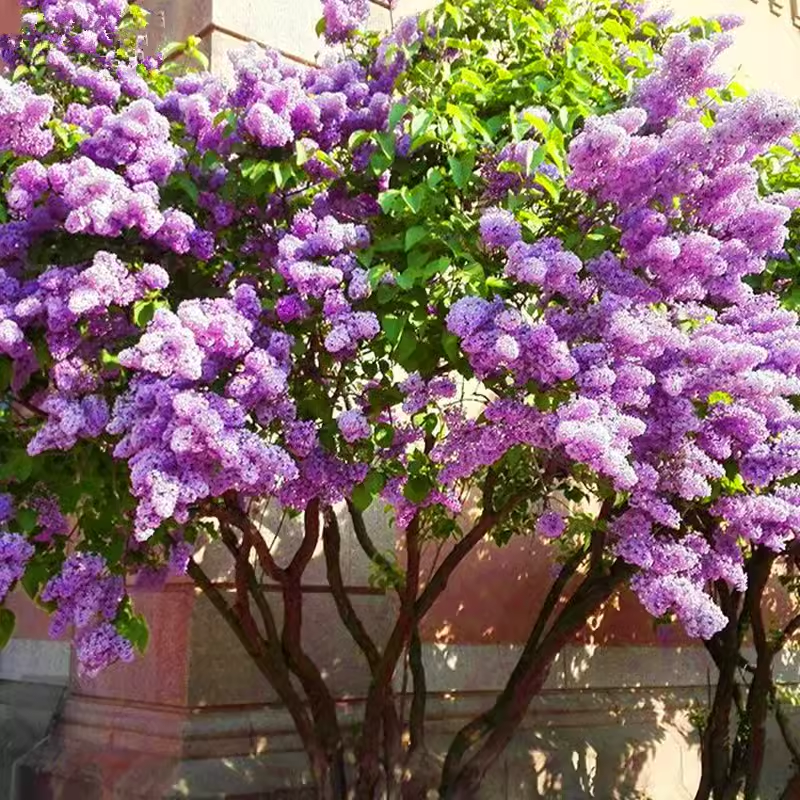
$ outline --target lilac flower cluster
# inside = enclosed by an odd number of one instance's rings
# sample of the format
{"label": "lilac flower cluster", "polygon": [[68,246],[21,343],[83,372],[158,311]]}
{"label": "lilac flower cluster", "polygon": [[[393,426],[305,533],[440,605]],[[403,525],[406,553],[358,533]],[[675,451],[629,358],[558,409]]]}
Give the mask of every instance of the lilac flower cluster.
{"label": "lilac flower cluster", "polygon": [[717,56],[732,44],[732,39],[724,34],[708,39],[692,40],[688,33],[682,33],[671,37],[664,48],[658,67],[652,74],[639,82],[633,95],[633,104],[648,111],[648,124],[655,128],[676,117],[683,108],[683,101],[700,95],[704,90],[725,85],[727,78],[724,74],[713,70]]}
{"label": "lilac flower cluster", "polygon": [[102,395],[89,395],[75,399],[66,397],[59,393],[53,393],[42,401],[39,406],[47,415],[46,421],[31,440],[27,447],[29,455],[36,455],[49,450],[67,450],[74,446],[79,439],[93,439],[102,434],[109,420],[109,411],[107,402]]}
{"label": "lilac flower cluster", "polygon": [[[275,420],[293,421],[295,412],[286,395],[290,361],[291,338],[257,325],[261,312],[260,303],[252,288],[243,284],[228,299],[184,301],[174,313],[160,309],[136,346],[120,353],[120,363],[139,375],[132,381],[129,391],[117,399],[107,431],[122,436],[114,455],[129,461],[133,494],[139,499],[135,529],[137,537],[145,540],[166,519],[188,522],[190,510],[203,499],[236,490],[253,496],[273,494],[283,482],[296,478],[298,468],[284,450],[263,440],[249,425],[248,415],[253,413],[264,426]],[[210,385],[227,374],[224,397],[209,389]]]}
{"label": "lilac flower cluster", "polygon": [[455,491],[447,487],[434,489],[421,503],[415,503],[407,499],[404,494],[406,479],[402,476],[397,476],[388,481],[381,494],[382,499],[392,507],[395,526],[402,530],[406,529],[421,509],[440,506],[452,514],[456,515],[462,511],[462,503]]}
{"label": "lilac flower cluster", "polygon": [[28,562],[34,554],[34,547],[20,534],[8,532],[0,532],[0,603],[4,600],[13,586],[23,575]]}
{"label": "lilac flower cluster", "polygon": [[33,26],[39,21],[35,12],[41,14],[50,32],[53,43],[86,54],[93,54],[99,45],[109,48],[114,46],[118,38],[118,32],[121,21],[128,9],[127,0],[23,0],[23,7],[32,10],[23,16],[23,21]]}
{"label": "lilac flower cluster", "polygon": [[[794,473],[800,449],[800,416],[791,401],[800,389],[800,332],[797,315],[781,309],[774,297],[753,295],[743,278],[764,269],[766,256],[782,248],[789,209],[760,196],[751,158],[799,127],[797,109],[772,97],[755,95],[719,108],[714,125],[703,124],[687,100],[715,83],[712,60],[724,42],[693,42],[679,36],[666,50],[662,67],[640,84],[634,99],[641,105],[588,121],[569,149],[569,187],[614,206],[621,237],[621,256],[610,251],[585,264],[555,238],[523,243],[519,225],[509,212],[491,208],[480,220],[481,237],[487,248],[506,254],[506,276],[542,318],[532,324],[507,301],[465,296],[454,303],[446,320],[480,379],[509,375],[513,382],[491,384],[507,397],[488,406],[479,420],[451,418],[448,438],[432,452],[446,484],[463,479],[495,461],[520,440],[497,422],[528,423],[527,440],[534,446],[557,451],[609,478],[617,489],[629,493],[629,509],[613,525],[616,552],[640,570],[632,585],[653,615],[674,611],[691,635],[708,637],[725,625],[725,617],[705,590],[708,581],[723,580],[740,590],[746,583],[736,537],[780,551],[800,533],[796,490],[779,484]],[[747,491],[722,497],[712,508],[720,527],[712,540],[686,529],[680,509],[690,502],[707,500],[726,477],[731,461],[739,466]],[[524,386],[533,379],[542,387],[575,385],[566,400],[550,413],[528,408],[510,385]],[[556,348],[557,359],[539,343],[527,344],[531,329],[541,334],[543,325]],[[565,368],[544,376],[540,372],[554,362]],[[549,530],[550,518],[540,526],[545,536]]]}
{"label": "lilac flower cluster", "polygon": [[322,0],[323,10],[323,17],[325,21],[325,39],[331,43],[338,43],[346,40],[355,32],[364,26],[369,16],[369,0]]}
{"label": "lilac flower cluster", "polygon": [[[99,354],[100,344],[88,349],[80,336],[79,325],[85,323],[98,338],[114,330],[115,308],[124,309],[154,290],[163,289],[168,283],[167,273],[159,265],[146,265],[134,272],[111,253],[99,250],[90,265],[83,268],[52,268],[22,289],[19,283],[9,282],[9,288],[16,286],[18,290],[6,292],[0,305],[0,351],[23,364],[35,359],[33,341],[38,332],[44,327],[51,352],[58,357],[51,371],[52,384],[47,395],[40,400],[39,407],[48,417],[29,444],[29,453],[36,454],[52,449],[68,450],[81,438],[94,438],[102,433],[109,418],[108,403],[98,391],[98,371],[85,359]],[[125,322],[122,330],[127,333],[129,328]]]}
{"label": "lilac flower cluster", "polygon": [[152,102],[147,99],[140,99],[133,102],[118,114],[108,113],[94,129],[90,138],[81,143],[81,151],[101,167],[113,168],[123,166],[129,183],[133,186],[151,181],[161,186],[180,167],[183,154],[179,148],[170,141],[170,125],[168,120],[156,110]]}
{"label": "lilac flower cluster", "polygon": [[24,83],[11,83],[0,75],[0,151],[9,151],[21,156],[43,157],[51,151],[54,145],[53,134],[43,128],[50,119],[53,112],[54,102],[51,97],[37,95]]}
{"label": "lilac flower cluster", "polygon": [[[143,180],[134,184],[111,169],[86,156],[81,156],[73,160],[54,164],[44,173],[41,168],[30,168],[25,165],[13,174],[8,200],[11,208],[21,215],[28,215],[35,204],[42,201],[53,226],[60,225],[69,233],[119,238],[127,230],[135,228],[146,238],[154,238],[166,248],[179,253],[186,253],[198,243],[199,231],[194,221],[186,214],[175,209],[159,210],[160,197],[158,188],[153,180]],[[166,150],[146,150],[128,165],[132,171],[129,177],[165,179],[175,165],[176,153],[167,146]]]}
{"label": "lilac flower cluster", "polygon": [[398,386],[405,396],[402,407],[403,411],[408,414],[413,414],[420,411],[431,403],[444,399],[451,399],[455,397],[457,392],[456,384],[451,378],[444,376],[434,378],[427,382],[415,371]]}
{"label": "lilac flower cluster", "polygon": [[284,506],[298,510],[304,509],[310,501],[316,498],[323,504],[332,505],[341,502],[350,496],[355,486],[363,482],[369,471],[369,465],[361,462],[348,463],[315,444],[308,454],[298,461],[296,478],[285,483],[277,493],[278,499]]}
{"label": "lilac flower cluster", "polygon": [[119,634],[111,623],[115,620],[125,595],[123,577],[111,575],[103,558],[97,555],[79,552],[68,557],[62,567],[60,574],[49,581],[41,591],[41,600],[55,604],[56,608],[51,617],[50,633],[54,638],[61,637],[71,626],[75,631],[76,652],[82,673],[93,676],[117,661],[132,661],[134,652],[130,643]]}
{"label": "lilac flower cluster", "polygon": [[459,409],[453,409],[447,415],[448,432],[446,438],[436,444],[431,453],[432,460],[441,467],[439,479],[443,486],[449,487],[472,476],[481,469],[496,463],[512,448],[518,445],[551,450],[554,446],[553,422],[546,415],[521,400],[513,399],[501,399],[490,404],[485,410],[481,420],[470,419]]}
{"label": "lilac flower cluster", "polygon": [[371,434],[371,427],[368,421],[360,409],[350,409],[339,415],[337,419],[337,425],[344,439],[349,443],[353,443],[363,439],[369,438]]}
{"label": "lilac flower cluster", "polygon": [[[631,275],[645,275],[662,300],[723,300],[736,303],[750,292],[742,280],[748,275],[762,270],[764,257],[783,248],[790,209],[759,194],[756,175],[750,163],[753,157],[798,128],[800,114],[792,104],[779,98],[758,94],[730,103],[718,112],[716,124],[709,128],[690,114],[671,124],[659,134],[644,134],[648,111],[637,107],[590,120],[570,148],[569,161],[572,171],[567,184],[616,205],[626,259],[623,270]],[[682,233],[674,228],[679,219],[691,219],[692,232]]]}
{"label": "lilac flower cluster", "polygon": [[69,532],[69,525],[67,519],[62,512],[56,497],[45,492],[32,498],[29,505],[37,513],[37,524],[39,531],[36,537],[36,541],[49,543],[57,536],[66,536]]}
{"label": "lilac flower cluster", "polygon": [[649,612],[658,618],[670,611],[674,611],[690,636],[708,638],[727,625],[727,618],[703,589],[706,582],[721,577],[735,585],[741,592],[746,584],[742,569],[719,571],[720,561],[715,551],[701,535],[691,534],[679,540],[653,535],[652,523],[645,515],[635,510],[627,513],[614,524],[614,531],[618,538],[617,552],[630,563],[640,568],[641,572],[632,580],[632,586]]}
{"label": "lilac flower cluster", "polygon": [[[276,267],[291,288],[303,297],[322,298],[330,290],[339,288],[345,279],[352,277],[356,264],[352,251],[368,246],[370,239],[366,226],[340,222],[331,214],[320,217],[308,210],[297,213],[289,232],[282,235],[277,247]],[[356,282],[363,280],[363,273],[356,272]]]}
{"label": "lilac flower cluster", "polygon": [[447,315],[447,329],[461,339],[461,346],[476,374],[483,379],[509,370],[517,383],[523,385],[533,381],[543,388],[574,377],[578,367],[567,346],[546,321],[528,321],[523,314],[500,299],[489,301],[475,297],[466,297],[456,301]]}
{"label": "lilac flower cluster", "polygon": [[546,538],[554,539],[560,537],[565,530],[566,524],[564,517],[556,512],[550,511],[542,513],[539,517],[536,524],[536,532]]}
{"label": "lilac flower cluster", "polygon": [[75,648],[80,674],[85,675],[90,678],[95,677],[109,667],[118,662],[128,663],[134,661],[135,655],[132,644],[120,634],[112,624],[105,622],[79,631],[75,637]]}
{"label": "lilac flower cluster", "polygon": [[[302,140],[306,150],[312,153],[319,149],[328,152],[356,131],[384,130],[387,124],[391,101],[388,93],[393,86],[385,80],[372,79],[365,68],[353,60],[338,61],[328,66],[308,69],[289,61],[278,53],[252,45],[232,57],[235,74],[235,85],[226,98],[228,105],[240,110],[242,133],[266,148],[280,148]],[[345,8],[354,4],[336,1],[335,6]],[[203,113],[207,128],[214,121]],[[368,5],[365,0],[356,0],[356,4]]]}

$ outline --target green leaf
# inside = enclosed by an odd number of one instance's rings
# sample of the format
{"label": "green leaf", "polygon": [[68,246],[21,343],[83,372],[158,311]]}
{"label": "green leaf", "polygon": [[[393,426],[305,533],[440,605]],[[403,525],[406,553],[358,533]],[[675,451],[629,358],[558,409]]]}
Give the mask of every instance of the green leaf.
{"label": "green leaf", "polygon": [[368,487],[363,483],[354,487],[351,496],[352,501],[358,511],[364,512],[369,508],[373,500],[373,496]]}
{"label": "green leaf", "polygon": [[10,610],[6,608],[0,608],[0,650],[4,649],[8,644],[14,632],[16,624],[16,618],[14,613]]}
{"label": "green leaf", "polygon": [[730,405],[734,402],[734,398],[729,394],[723,391],[715,391],[710,394],[708,398],[708,404],[711,406],[718,404]]}
{"label": "green leaf", "polygon": [[460,361],[462,357],[460,345],[460,339],[455,335],[448,332],[445,332],[442,337],[442,347],[449,361],[454,364]]}
{"label": "green leaf", "polygon": [[608,18],[602,25],[603,29],[613,37],[623,42],[627,42],[628,38],[628,30],[621,24],[612,18]]}
{"label": "green leaf", "polygon": [[541,145],[532,151],[529,149],[526,160],[525,170],[527,175],[531,175],[543,162],[547,153],[548,149],[546,145]]}
{"label": "green leaf", "polygon": [[187,45],[186,42],[172,42],[167,44],[161,49],[160,54],[165,61],[172,57],[185,51]]}
{"label": "green leaf", "polygon": [[119,609],[114,625],[119,634],[128,640],[139,653],[145,653],[149,640],[149,630],[145,617],[134,612],[130,599],[126,598]]}
{"label": "green leaf", "polygon": [[410,129],[411,144],[412,148],[417,140],[425,134],[429,127],[434,117],[433,111],[427,110],[421,110],[414,113],[411,120]]}
{"label": "green leaf", "polygon": [[381,321],[382,326],[387,338],[391,344],[396,345],[402,335],[406,325],[406,318],[397,318],[399,317],[389,314],[383,317]]}
{"label": "green leaf", "polygon": [[560,189],[552,180],[542,173],[537,173],[536,178],[536,183],[542,187],[553,200],[557,201],[560,196]]}
{"label": "green leaf", "polygon": [[31,475],[33,468],[33,459],[27,454],[26,450],[20,448],[9,451],[5,460],[0,466],[0,480],[15,480],[21,483],[26,481]]}
{"label": "green leaf", "polygon": [[413,503],[419,503],[423,502],[434,488],[434,484],[430,477],[423,475],[415,475],[409,479],[403,489],[403,494],[406,499]]}
{"label": "green leaf", "polygon": [[428,263],[422,271],[422,277],[427,280],[445,271],[451,265],[451,260],[449,257],[443,256]]}
{"label": "green leaf", "polygon": [[166,307],[167,303],[163,300],[142,300],[136,302],[133,307],[133,321],[136,326],[140,328],[146,328],[148,324],[152,321],[156,311],[160,308]]}
{"label": "green leaf", "polygon": [[100,354],[100,361],[103,366],[108,367],[115,367],[119,366],[119,355],[109,353],[107,350],[103,349]]}
{"label": "green leaf", "polygon": [[405,395],[398,389],[393,387],[391,388],[383,388],[370,390],[368,394],[370,413],[376,414],[385,409],[394,406],[403,401]]}
{"label": "green leaf", "polygon": [[385,423],[377,424],[375,431],[375,439],[376,443],[379,447],[386,448],[391,446],[394,440],[395,432],[393,427]]}
{"label": "green leaf", "polygon": [[442,173],[439,169],[431,167],[429,170],[426,178],[426,182],[429,188],[434,188],[441,183],[444,178]]}
{"label": "green leaf", "polygon": [[12,379],[14,366],[12,361],[8,357],[2,356],[0,359],[0,392],[6,392],[10,386]]}
{"label": "green leaf", "polygon": [[244,179],[253,184],[269,172],[272,166],[271,162],[264,160],[257,161],[252,159],[248,159],[241,164],[240,173]]}
{"label": "green leaf", "polygon": [[186,173],[180,173],[173,179],[175,184],[185,192],[191,199],[193,203],[197,203],[199,195],[199,190],[196,185]]}
{"label": "green leaf", "polygon": [[402,119],[408,111],[408,105],[405,103],[395,103],[392,108],[389,115],[388,124],[390,130],[394,129],[395,127]]}
{"label": "green leaf", "polygon": [[35,528],[38,522],[38,512],[32,509],[26,509],[20,509],[16,514],[16,521],[19,528],[22,532],[27,534],[32,532]]}
{"label": "green leaf", "polygon": [[389,159],[393,159],[395,154],[396,140],[394,134],[390,132],[382,132],[375,135],[375,138],[378,143],[383,154]]}
{"label": "green leaf", "polygon": [[355,487],[352,496],[353,502],[359,511],[366,511],[383,488],[385,484],[385,479],[378,471],[371,470],[364,482]]}
{"label": "green leaf", "polygon": [[186,56],[195,61],[199,64],[203,70],[208,70],[210,63],[208,57],[200,50],[196,47],[194,47],[187,49]]}
{"label": "green leaf", "polygon": [[312,394],[308,394],[299,401],[298,406],[304,419],[312,419],[329,420],[333,414],[329,400],[325,397],[321,397]]}
{"label": "green leaf", "polygon": [[386,215],[397,209],[399,205],[402,201],[400,191],[395,189],[390,189],[381,193],[377,201]]}
{"label": "green leaf", "polygon": [[326,21],[324,17],[320,18],[315,27],[315,30],[317,37],[322,37],[326,30]]}
{"label": "green leaf", "polygon": [[312,157],[313,153],[310,152],[301,139],[295,142],[296,158],[296,162],[298,166],[304,165]]}
{"label": "green leaf", "polygon": [[50,571],[48,567],[48,563],[35,556],[31,561],[29,561],[24,574],[19,582],[30,599],[35,601],[41,588],[50,576]]}
{"label": "green leaf", "polygon": [[408,251],[412,249],[415,245],[421,241],[428,235],[428,231],[425,226],[419,225],[421,226],[413,226],[406,230],[405,239],[405,250]]}
{"label": "green leaf", "polygon": [[394,356],[400,365],[405,367],[409,364],[419,346],[419,342],[411,329],[407,328],[403,330],[402,336],[394,351]]}
{"label": "green leaf", "polygon": [[427,185],[422,183],[410,190],[406,187],[402,187],[400,191],[400,195],[410,210],[415,214],[419,213],[426,198],[429,192]]}
{"label": "green leaf", "polygon": [[272,168],[277,187],[280,189],[284,188],[287,184],[294,176],[294,171],[291,164],[283,163],[273,163]]}
{"label": "green leaf", "polygon": [[476,153],[473,151],[459,158],[453,157],[448,158],[451,175],[456,186],[460,189],[465,188],[472,176],[476,158]]}

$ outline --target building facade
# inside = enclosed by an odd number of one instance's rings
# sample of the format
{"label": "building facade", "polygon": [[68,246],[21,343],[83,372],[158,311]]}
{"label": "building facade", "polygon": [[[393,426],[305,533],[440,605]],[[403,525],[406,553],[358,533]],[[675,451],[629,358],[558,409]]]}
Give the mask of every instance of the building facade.
{"label": "building facade", "polygon": [[[0,656],[0,707],[13,730],[0,778],[6,780],[16,762],[13,796],[22,800],[85,800],[173,797],[255,797],[265,790],[303,784],[304,764],[290,720],[209,604],[185,581],[176,581],[159,593],[138,593],[137,604],[152,623],[151,643],[146,657],[132,665],[118,666],[95,681],[79,681],[71,670],[68,644],[47,640],[45,618],[21,599],[15,601],[20,635]],[[491,774],[484,791],[487,800],[534,798],[648,798],[668,800],[693,796],[700,770],[690,707],[707,698],[714,671],[702,647],[672,632],[667,639],[657,638],[650,619],[631,595],[625,595],[598,614],[582,637],[565,649],[513,746]],[[550,575],[546,546],[529,538],[499,550],[486,543],[457,575],[425,623],[425,653],[430,694],[430,742],[443,744],[465,719],[490,701],[512,668]],[[227,55],[254,40],[301,61],[313,62],[320,47],[313,30],[320,14],[319,0],[151,0],[147,48],[192,35],[200,36],[214,72],[228,71]],[[736,12],[746,17],[735,47],[725,55],[725,66],[738,72],[742,83],[800,96],[800,0],[673,0],[670,7],[683,16]],[[357,711],[368,682],[359,654],[340,635],[337,615],[326,585],[324,565],[318,557],[307,579],[307,641],[346,708]],[[367,561],[352,542],[345,577],[355,605],[365,614],[375,635],[387,630],[393,611],[391,598],[369,586]],[[774,735],[768,750],[764,798],[778,798],[794,772],[780,739]],[[14,0],[0,0],[0,30],[15,31],[20,16]],[[387,4],[372,1],[372,25],[387,29],[393,21]],[[394,535],[377,512],[370,519],[383,547],[394,547]],[[227,592],[231,578],[208,551],[203,563]],[[412,13],[434,4],[429,0],[401,0],[396,14]],[[797,663],[787,656],[779,671],[786,681],[797,681]],[[291,532],[281,540],[291,548]]]}

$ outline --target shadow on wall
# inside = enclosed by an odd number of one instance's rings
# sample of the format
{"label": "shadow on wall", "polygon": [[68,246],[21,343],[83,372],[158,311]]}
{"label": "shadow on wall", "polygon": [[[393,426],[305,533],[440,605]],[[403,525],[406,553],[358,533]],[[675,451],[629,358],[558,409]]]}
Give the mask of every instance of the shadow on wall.
{"label": "shadow on wall", "polygon": [[[488,774],[476,800],[672,800],[692,796],[696,778],[681,722],[682,710],[664,712],[661,699],[636,700],[637,710],[629,717],[610,708],[595,711],[591,722],[583,714],[534,712],[507,753]],[[174,785],[174,798],[215,798],[214,784],[227,786],[230,796],[249,795],[267,800],[312,800],[314,792],[300,786],[303,763],[301,754],[272,754],[268,751],[258,756],[220,759],[216,764],[185,763]],[[432,720],[429,742],[430,751],[419,771],[427,776],[437,775],[448,742],[459,721],[456,717],[445,720]],[[585,705],[608,705],[603,693],[585,692],[581,702]],[[406,777],[411,783],[419,775],[413,766]],[[424,791],[413,798],[432,797]],[[683,762],[690,762],[688,772]]]}

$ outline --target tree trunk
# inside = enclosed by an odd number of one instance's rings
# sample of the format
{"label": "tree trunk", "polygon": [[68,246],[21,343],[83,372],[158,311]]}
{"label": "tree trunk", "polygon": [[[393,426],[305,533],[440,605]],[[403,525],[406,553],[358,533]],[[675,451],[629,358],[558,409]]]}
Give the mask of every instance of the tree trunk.
{"label": "tree trunk", "polygon": [[541,690],[558,655],[584,626],[588,617],[610,598],[629,574],[629,568],[618,560],[609,573],[604,575],[600,570],[591,571],[556,618],[549,630],[538,643],[526,650],[493,708],[465,729],[471,729],[463,739],[474,752],[466,761],[458,754],[449,753],[443,777],[441,795],[447,800],[470,800],[475,797],[487,772],[509,744],[524,718],[532,700]]}

